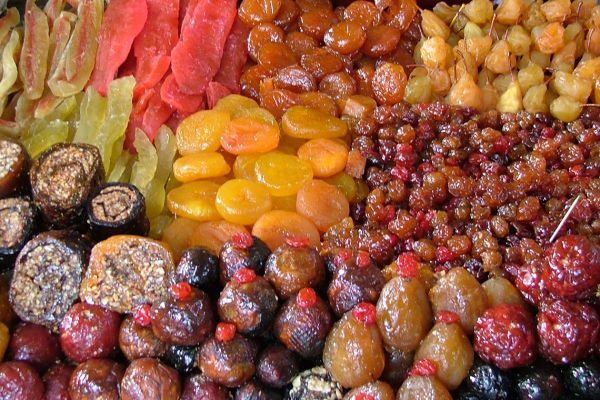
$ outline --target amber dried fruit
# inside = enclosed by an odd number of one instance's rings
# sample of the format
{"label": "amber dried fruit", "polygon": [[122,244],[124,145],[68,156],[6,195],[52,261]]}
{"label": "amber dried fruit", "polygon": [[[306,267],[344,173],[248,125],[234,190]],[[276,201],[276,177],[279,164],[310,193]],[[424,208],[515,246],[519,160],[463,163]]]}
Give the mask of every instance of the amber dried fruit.
{"label": "amber dried fruit", "polygon": [[349,21],[342,21],[332,26],[325,34],[324,39],[325,44],[342,54],[350,54],[360,49],[366,41],[366,32],[363,27],[359,22]]}
{"label": "amber dried fruit", "polygon": [[374,58],[378,58],[389,54],[396,49],[401,37],[401,32],[396,28],[386,25],[379,25],[372,28],[367,32],[366,39],[362,47],[362,52],[368,56]]}
{"label": "amber dried fruit", "polygon": [[282,0],[243,0],[239,6],[238,13],[241,20],[248,25],[253,26],[261,22],[268,22],[274,20],[281,6]]}
{"label": "amber dried fruit", "polygon": [[279,43],[283,43],[285,38],[285,32],[281,28],[270,22],[264,22],[258,24],[251,29],[247,40],[248,54],[253,61],[258,62],[259,49],[266,43],[272,42]]}
{"label": "amber dried fruit", "polygon": [[340,55],[334,51],[326,48],[315,48],[308,50],[301,56],[300,61],[301,66],[318,80],[322,79],[325,75],[337,72],[343,69],[344,65]]}
{"label": "amber dried fruit", "polygon": [[305,217],[295,212],[279,210],[273,210],[264,214],[257,220],[252,229],[252,234],[262,239],[269,247],[273,251],[283,244],[288,237],[307,237],[311,246],[317,246],[320,242],[320,236],[319,232],[313,223]]}
{"label": "amber dried fruit", "polygon": [[397,394],[396,400],[419,400],[423,399],[436,400],[451,400],[452,396],[441,381],[434,376],[412,376],[404,381]]}
{"label": "amber dried fruit", "polygon": [[407,82],[407,77],[403,67],[401,65],[389,63],[385,63],[376,69],[372,83],[373,91],[378,102],[385,105],[392,105],[401,102],[404,97],[404,93]]}
{"label": "amber dried fruit", "polygon": [[301,31],[319,41],[323,40],[325,34],[332,24],[333,25],[337,20],[337,18],[333,11],[321,8],[306,12],[305,12],[299,17],[298,22]]}
{"label": "amber dried fruit", "polygon": [[518,289],[507,279],[500,277],[493,277],[483,282],[482,287],[486,293],[490,307],[500,304],[506,304],[525,305],[524,298]]}
{"label": "amber dried fruit", "polygon": [[321,232],[325,232],[330,227],[336,224],[349,215],[349,204],[343,192],[336,187],[321,180],[313,180],[304,184],[297,193],[296,204],[296,209],[298,213],[310,219]]}

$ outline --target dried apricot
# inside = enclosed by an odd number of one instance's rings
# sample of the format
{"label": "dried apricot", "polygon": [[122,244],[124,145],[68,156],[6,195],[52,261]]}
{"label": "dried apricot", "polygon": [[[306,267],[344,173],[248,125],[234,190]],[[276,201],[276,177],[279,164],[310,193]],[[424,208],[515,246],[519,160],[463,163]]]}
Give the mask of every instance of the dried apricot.
{"label": "dried apricot", "polygon": [[189,246],[189,239],[197,227],[199,222],[186,218],[175,218],[163,231],[161,240],[169,245],[173,252],[175,259],[179,259],[184,250],[186,250]]}
{"label": "dried apricot", "polygon": [[179,125],[177,129],[176,140],[178,152],[182,155],[186,155],[206,151],[215,151],[219,149],[221,135],[230,120],[229,113],[217,110],[211,110],[207,111],[200,111],[185,118]]}
{"label": "dried apricot", "polygon": [[274,20],[281,6],[282,0],[243,0],[240,5],[238,10],[238,14],[241,20],[248,25],[253,26],[261,22],[268,22]]}
{"label": "dried apricot", "polygon": [[173,173],[176,179],[181,182],[188,182],[200,179],[211,178],[226,175],[230,172],[231,168],[220,153],[214,152],[208,152],[202,153],[188,155],[178,158],[173,164]]}
{"label": "dried apricot", "polygon": [[233,173],[235,177],[239,179],[256,180],[255,167],[256,162],[260,156],[260,154],[243,154],[236,157],[233,166]]}
{"label": "dried apricot", "polygon": [[243,179],[233,179],[223,184],[219,189],[217,193],[215,202],[217,211],[226,221],[246,225],[251,225],[264,213],[270,210],[272,206],[269,191],[266,187],[259,183]]}
{"label": "dried apricot", "polygon": [[207,248],[214,254],[219,254],[224,243],[231,239],[236,233],[249,233],[245,227],[241,225],[222,220],[199,223],[189,238],[189,246],[199,246]]}
{"label": "dried apricot", "polygon": [[273,251],[286,242],[286,238],[291,237],[297,237],[308,238],[310,246],[318,246],[320,242],[320,235],[317,229],[311,221],[305,217],[295,212],[278,210],[273,210],[264,214],[257,220],[252,229],[252,234],[257,237],[263,240],[269,247]]}
{"label": "dried apricot", "polygon": [[296,156],[274,152],[262,155],[255,164],[255,172],[258,181],[265,185],[273,196],[287,196],[295,194],[306,182],[311,180],[313,176],[312,168],[308,162],[300,159]]}
{"label": "dried apricot", "polygon": [[320,180],[313,180],[304,184],[297,193],[296,208],[298,213],[310,219],[321,232],[325,232],[330,227],[336,224],[349,215],[349,203],[342,191],[336,187]]}
{"label": "dried apricot", "polygon": [[167,206],[172,213],[176,215],[198,221],[218,220],[220,217],[215,206],[215,200],[219,185],[208,181],[197,181],[184,184],[170,191],[167,196]]}
{"label": "dried apricot", "polygon": [[390,63],[385,63],[376,69],[372,83],[373,91],[377,100],[380,104],[391,105],[401,102],[404,97],[404,93],[407,82],[407,77],[403,67],[401,65]]}
{"label": "dried apricot", "polygon": [[345,136],[348,130],[347,126],[344,122],[337,118],[318,110],[302,106],[297,106],[289,108],[282,118],[281,122],[283,132],[287,135],[294,137],[306,139],[327,138],[336,138]]}
{"label": "dried apricot", "polygon": [[274,150],[277,146],[279,142],[279,126],[259,121],[253,118],[236,118],[227,124],[220,138],[221,145],[228,153],[239,155],[239,154],[262,153]]}
{"label": "dried apricot", "polygon": [[330,177],[344,171],[348,156],[348,149],[344,144],[334,140],[328,139],[312,139],[302,145],[298,150],[298,158],[308,161],[311,165],[315,177]]}
{"label": "dried apricot", "polygon": [[386,25],[379,25],[374,27],[367,32],[366,39],[362,48],[363,53],[372,58],[378,58],[389,54],[396,49],[401,37],[401,34],[399,30],[393,27]]}
{"label": "dried apricot", "polygon": [[260,48],[266,43],[283,43],[285,38],[285,33],[283,29],[270,22],[263,22],[253,27],[250,31],[247,41],[248,54],[253,61],[258,62],[258,56]]}
{"label": "dried apricot", "polygon": [[342,21],[332,26],[325,34],[324,39],[325,44],[342,54],[350,54],[360,49],[365,42],[367,36],[365,30],[359,22],[349,21]]}

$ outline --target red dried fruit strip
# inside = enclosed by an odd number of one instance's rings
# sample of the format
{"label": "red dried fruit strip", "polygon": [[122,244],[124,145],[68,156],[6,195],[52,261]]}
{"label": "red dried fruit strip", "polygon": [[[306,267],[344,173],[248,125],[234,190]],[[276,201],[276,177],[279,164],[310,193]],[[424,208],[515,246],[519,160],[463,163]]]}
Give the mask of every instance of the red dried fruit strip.
{"label": "red dried fruit strip", "polygon": [[146,134],[152,143],[161,126],[169,120],[173,112],[170,106],[163,102],[159,94],[151,98],[147,109],[143,116],[142,123],[142,129]]}
{"label": "red dried fruit strip", "polygon": [[45,86],[45,82],[48,64],[49,44],[50,44],[48,18],[44,12],[36,5],[34,0],[28,0],[26,4],[24,18],[24,35],[19,64],[19,75],[23,85],[24,95],[29,99],[33,100],[41,97]]}
{"label": "red dried fruit strip", "polygon": [[220,66],[214,80],[220,83],[229,89],[233,93],[240,93],[240,79],[244,65],[245,65],[248,57],[247,48],[247,41],[250,29],[247,25],[242,22],[237,16],[226,41]]}
{"label": "red dried fruit strip", "polygon": [[189,113],[194,112],[202,108],[204,97],[202,94],[198,95],[190,95],[183,92],[179,86],[173,74],[169,74],[165,79],[161,86],[160,94],[163,101],[176,110],[182,112],[187,112]]}
{"label": "red dried fruit strip", "polygon": [[64,6],[64,0],[49,0],[44,7],[43,11],[47,15],[49,22],[50,27],[52,28],[55,20],[58,18],[62,11]]}
{"label": "red dried fruit strip", "polygon": [[89,85],[94,87],[101,95],[106,96],[109,84],[115,77],[118,69],[127,58],[136,37],[142,30],[147,19],[148,11],[146,0],[112,0],[106,8],[98,39],[99,44],[96,56],[96,61],[94,69]]}
{"label": "red dried fruit strip", "polygon": [[233,24],[237,11],[235,0],[199,0],[193,8],[193,1],[187,10],[180,40],[171,53],[171,61],[173,74],[182,92],[190,94],[199,95],[204,93],[209,83],[219,70],[225,42]]}
{"label": "red dried fruit strip", "polygon": [[145,90],[158,84],[167,72],[170,65],[170,55],[179,38],[179,20],[180,0],[147,0],[148,14],[146,22],[141,32],[135,39],[133,45],[133,51],[136,61],[136,67],[134,75],[136,79],[136,86],[134,90],[135,99]]}
{"label": "red dried fruit strip", "polygon": [[220,99],[232,93],[227,87],[218,82],[210,82],[208,86],[206,91],[207,105],[209,109],[212,109]]}

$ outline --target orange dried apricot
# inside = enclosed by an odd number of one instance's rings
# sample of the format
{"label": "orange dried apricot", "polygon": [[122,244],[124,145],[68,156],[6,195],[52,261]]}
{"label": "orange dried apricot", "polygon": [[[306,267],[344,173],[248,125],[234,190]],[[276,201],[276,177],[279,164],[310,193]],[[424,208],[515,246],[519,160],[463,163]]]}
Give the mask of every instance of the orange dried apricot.
{"label": "orange dried apricot", "polygon": [[176,143],[179,154],[186,155],[206,151],[215,151],[219,149],[220,145],[220,137],[230,120],[230,115],[226,112],[218,110],[210,110],[206,111],[200,111],[189,116],[182,121],[177,128],[176,137]]}
{"label": "orange dried apricot", "polygon": [[173,164],[173,173],[176,179],[181,182],[189,182],[200,179],[210,178],[223,176],[228,174],[232,170],[221,153],[213,152],[207,152],[188,155],[178,158]]}
{"label": "orange dried apricot", "polygon": [[272,210],[262,215],[255,223],[252,229],[252,234],[261,239],[267,244],[272,251],[283,245],[288,237],[299,237],[308,238],[310,246],[318,246],[320,243],[320,235],[317,229],[311,221],[305,217],[295,212],[279,210]]}
{"label": "orange dried apricot", "polygon": [[263,22],[253,27],[250,32],[247,41],[248,54],[253,61],[258,62],[258,56],[260,48],[266,43],[274,42],[275,43],[283,43],[285,36],[283,29],[270,22]]}
{"label": "orange dried apricot", "polygon": [[253,26],[261,22],[268,22],[274,19],[279,11],[282,1],[280,0],[243,0],[238,9],[238,14],[241,20],[248,25]]}
{"label": "orange dried apricot", "polygon": [[251,225],[264,213],[270,210],[272,206],[270,193],[266,187],[259,183],[243,179],[234,179],[228,181],[221,186],[217,192],[215,202],[216,208],[222,218],[229,222],[245,225]]}
{"label": "orange dried apricot", "polygon": [[201,246],[207,248],[215,254],[218,255],[224,243],[232,238],[235,233],[248,233],[248,230],[242,225],[232,223],[222,220],[199,223],[189,239],[189,246]]}
{"label": "orange dried apricot", "polygon": [[256,162],[260,156],[260,154],[243,154],[236,157],[236,159],[233,164],[233,171],[234,177],[239,179],[256,180],[255,167]]}
{"label": "orange dried apricot", "polygon": [[263,155],[256,161],[255,168],[256,177],[258,181],[265,185],[273,196],[287,196],[295,194],[306,182],[311,180],[313,176],[311,165],[306,161],[300,159],[296,156],[276,152],[272,152]]}
{"label": "orange dried apricot", "polygon": [[313,180],[304,184],[297,193],[296,205],[296,209],[298,213],[310,219],[321,232],[325,232],[330,227],[338,223],[344,218],[349,216],[349,204],[343,192],[336,187],[320,180]]}
{"label": "orange dried apricot", "polygon": [[227,124],[220,138],[221,145],[228,153],[239,155],[239,154],[262,153],[267,152],[276,148],[279,142],[279,126],[270,124],[251,118],[247,118],[243,117],[232,120]]}
{"label": "orange dried apricot", "polygon": [[177,261],[181,256],[182,252],[190,246],[189,240],[199,223],[196,221],[186,218],[175,218],[164,228],[161,240],[169,245],[173,252],[174,257]]}
{"label": "orange dried apricot", "polygon": [[167,196],[167,206],[172,213],[176,215],[198,221],[218,220],[220,217],[215,206],[215,200],[219,185],[208,181],[197,181],[184,184],[170,191]]}
{"label": "orange dried apricot", "polygon": [[344,144],[338,141],[329,139],[312,139],[302,145],[298,150],[298,158],[308,161],[311,165],[315,177],[330,177],[344,171],[348,157],[348,149]]}
{"label": "orange dried apricot", "polygon": [[322,111],[302,106],[296,106],[288,109],[282,118],[281,122],[283,132],[287,135],[294,137],[306,139],[327,138],[336,138],[345,136],[348,129],[347,125],[341,120]]}

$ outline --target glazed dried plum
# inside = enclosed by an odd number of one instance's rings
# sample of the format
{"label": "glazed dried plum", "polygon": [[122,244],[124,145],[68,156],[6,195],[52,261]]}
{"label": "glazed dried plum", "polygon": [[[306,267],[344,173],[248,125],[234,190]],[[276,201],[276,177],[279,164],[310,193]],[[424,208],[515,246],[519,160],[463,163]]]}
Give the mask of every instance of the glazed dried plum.
{"label": "glazed dried plum", "polygon": [[256,370],[256,374],[260,381],[269,386],[277,388],[281,388],[290,382],[295,375],[299,372],[299,366],[294,353],[290,350],[279,344],[275,343],[267,346],[259,355]]}
{"label": "glazed dried plum", "polygon": [[226,387],[236,387],[248,382],[255,372],[255,361],[257,354],[257,346],[255,342],[236,333],[235,325],[226,323],[218,323],[215,337],[211,337],[202,345],[199,353],[197,362],[203,373],[212,380]]}
{"label": "glazed dried plum", "polygon": [[53,366],[47,370],[43,377],[43,379],[45,386],[45,400],[71,400],[68,390],[70,379],[75,367],[62,363]]}
{"label": "glazed dried plum", "polygon": [[386,349],[385,360],[385,367],[381,379],[391,384],[394,388],[398,388],[406,378],[414,360],[414,352],[403,352],[391,349]]}
{"label": "glazed dried plum", "polygon": [[514,378],[515,395],[521,400],[553,400],[558,399],[562,391],[561,379],[559,371],[553,366],[545,362],[539,361],[528,367],[516,371]]}
{"label": "glazed dried plum", "polygon": [[183,252],[175,270],[173,283],[184,281],[195,287],[206,291],[211,289],[218,280],[219,270],[219,258],[206,248],[200,247],[193,247],[187,249]]}
{"label": "glazed dried plum", "polygon": [[597,341],[600,325],[597,313],[594,308],[587,304],[571,302],[564,300],[542,302],[537,317],[537,329],[539,340],[539,349],[542,356],[555,364],[566,364],[583,358],[592,352],[593,348]]}
{"label": "glazed dried plum", "polygon": [[496,400],[510,399],[512,387],[512,382],[508,373],[490,364],[486,363],[477,357],[466,378],[463,383],[464,390],[471,393],[478,398],[482,400]]}
{"label": "glazed dried plum", "polygon": [[583,236],[575,235],[566,235],[558,239],[546,252],[546,260],[544,264],[543,275],[548,290],[558,296],[569,299],[576,299],[589,296],[600,283],[600,247]]}
{"label": "glazed dried plum", "polygon": [[284,303],[274,321],[273,330],[274,335],[289,349],[306,358],[315,358],[320,356],[327,336],[330,331],[333,324],[333,318],[325,302],[318,296],[312,288],[305,288],[300,290],[297,294]]}
{"label": "glazed dried plum", "polygon": [[[357,304],[363,302],[368,302],[375,303],[377,300],[381,291],[384,287],[385,281],[382,273],[376,266],[372,264],[369,258],[364,264],[356,265],[344,265],[337,268],[327,290],[329,302],[334,312],[338,317],[350,310]],[[368,253],[361,253],[366,255],[368,259]]]}
{"label": "glazed dried plum", "polygon": [[376,311],[374,305],[367,303],[359,303],[353,310],[346,313],[333,327],[326,340],[323,352],[323,362],[328,372],[344,387],[354,388],[362,385],[380,377],[384,369],[385,359],[382,339],[376,324]]}
{"label": "glazed dried plum", "polygon": [[69,394],[72,400],[84,400],[92,398],[100,398],[108,400],[118,400],[120,394],[121,382],[125,369],[123,366],[111,360],[105,359],[92,359],[79,364],[74,371],[69,382]]}
{"label": "glazed dried plum", "polygon": [[576,398],[590,400],[600,398],[600,363],[596,357],[590,357],[576,362],[563,368],[562,373],[562,380],[565,391],[569,394]]}
{"label": "glazed dried plum", "polygon": [[281,400],[282,397],[278,393],[263,387],[255,382],[249,382],[239,388],[236,392],[234,399],[237,400]]}
{"label": "glazed dried plum", "polygon": [[66,356],[72,360],[78,362],[82,362],[92,358],[103,358],[113,356],[117,350],[118,346],[119,329],[121,321],[120,315],[117,313],[98,306],[85,303],[77,303],[71,307],[61,322],[60,327],[60,341],[61,347]]}
{"label": "glazed dried plum", "polygon": [[188,346],[168,345],[162,359],[169,365],[176,369],[180,374],[189,374],[194,368],[198,351],[198,346]]}
{"label": "glazed dried plum", "polygon": [[536,356],[536,340],[533,316],[522,306],[501,304],[488,309],[477,321],[474,332],[474,349],[482,359],[497,366],[502,369],[514,368],[528,365],[534,361]]}
{"label": "glazed dried plum", "polygon": [[[152,329],[157,338],[166,343],[189,346],[201,343],[214,328],[214,317],[210,299],[206,293],[201,290],[178,284],[173,284],[170,297],[152,305],[150,314],[151,318]],[[177,288],[184,288],[179,294]]]}
{"label": "glazed dried plum", "polygon": [[477,319],[488,307],[488,300],[485,292],[477,280],[468,272],[463,268],[452,268],[446,275],[439,279],[436,285],[429,291],[429,295],[434,313],[444,310],[453,312],[459,315],[460,319],[460,325],[467,334],[472,334],[475,323]]}
{"label": "glazed dried plum", "polygon": [[246,268],[242,268],[235,273],[230,281],[226,284],[219,297],[217,306],[220,319],[225,322],[229,322],[235,324],[237,329],[240,333],[253,336],[259,334],[267,328],[275,316],[278,306],[278,299],[274,290],[266,279],[255,274],[254,270]]}
{"label": "glazed dried plum", "polygon": [[411,376],[404,381],[397,394],[396,400],[419,400],[423,399],[438,400],[450,400],[453,398],[441,381],[434,376]]}
{"label": "glazed dried plum", "polygon": [[343,397],[343,389],[341,385],[335,381],[323,366],[318,366],[311,369],[303,371],[294,378],[291,387],[286,396],[287,400],[320,400],[324,399],[333,400],[341,400]]}
{"label": "glazed dried plum", "polygon": [[325,281],[325,267],[322,259],[317,250],[311,247],[305,246],[293,246],[289,244],[284,244],[275,250],[268,258],[265,267],[265,278],[269,281],[276,291],[279,297],[283,299],[288,299],[304,287],[310,287],[317,288]]}
{"label": "glazed dried plum", "polygon": [[127,368],[121,382],[121,400],[145,400],[149,399],[172,400],[178,400],[181,393],[181,385],[179,376],[175,370],[163,364],[158,360],[150,358],[141,358],[131,362]]}
{"label": "glazed dried plum", "polygon": [[220,264],[220,277],[222,284],[226,283],[232,278],[236,271],[242,268],[249,268],[254,270],[258,273],[262,273],[267,258],[271,252],[265,242],[258,238],[247,233],[238,233],[233,235],[232,239],[224,243],[219,256]]}
{"label": "glazed dried plum", "polygon": [[395,398],[394,391],[391,386],[387,383],[382,381],[376,381],[361,386],[354,389],[349,392],[344,396],[344,400],[364,400],[368,399],[379,400],[394,400]]}
{"label": "glazed dried plum", "polygon": [[159,357],[165,352],[165,343],[156,337],[150,326],[144,326],[137,322],[134,317],[128,316],[122,321],[119,332],[119,345],[120,349],[129,361],[139,358],[150,357]]}
{"label": "glazed dried plum", "polygon": [[183,386],[183,391],[181,400],[196,400],[200,399],[221,400],[232,400],[229,391],[220,385],[214,382],[204,375],[200,374],[194,374],[186,379]]}
{"label": "glazed dried plum", "polygon": [[44,397],[44,383],[35,369],[26,363],[17,361],[0,363],[0,391],[3,400],[42,400]]}
{"label": "glazed dried plum", "polygon": [[42,372],[60,359],[61,353],[58,338],[50,332],[50,330],[42,326],[26,322],[20,322],[12,333],[11,340],[9,344],[9,351],[12,360],[26,362],[32,365]]}

